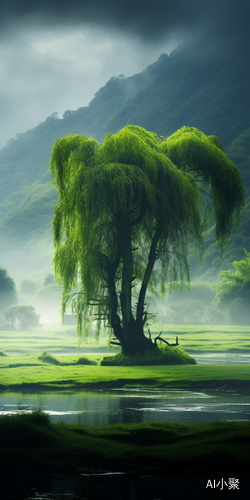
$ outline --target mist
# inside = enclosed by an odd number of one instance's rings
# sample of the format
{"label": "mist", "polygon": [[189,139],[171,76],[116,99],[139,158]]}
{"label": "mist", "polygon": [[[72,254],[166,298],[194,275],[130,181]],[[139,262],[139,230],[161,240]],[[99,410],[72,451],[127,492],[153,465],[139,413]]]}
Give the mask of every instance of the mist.
{"label": "mist", "polygon": [[70,3],[56,0],[21,3],[15,0],[2,6],[0,25],[1,29],[0,42],[0,71],[1,81],[0,100],[1,110],[0,125],[1,129],[0,147],[3,147],[10,138],[35,126],[56,111],[61,116],[66,109],[75,110],[83,106],[87,106],[98,90],[113,76],[123,74],[127,77],[139,72],[158,58],[161,53],[169,53],[182,42],[191,43],[194,51],[206,53],[213,57],[219,55],[233,57],[240,51],[248,50],[249,42],[249,24],[250,4],[245,0],[229,0],[202,2],[195,0],[188,2],[181,0],[174,2],[158,0],[153,4],[139,0],[135,3],[130,0],[125,3],[108,0],[104,3],[100,0],[90,1],[74,0]]}

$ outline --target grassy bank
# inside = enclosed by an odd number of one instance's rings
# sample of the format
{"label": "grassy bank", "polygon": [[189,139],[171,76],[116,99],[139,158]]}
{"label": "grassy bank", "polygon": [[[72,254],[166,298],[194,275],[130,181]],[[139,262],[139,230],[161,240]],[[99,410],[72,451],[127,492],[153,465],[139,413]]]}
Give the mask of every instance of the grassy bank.
{"label": "grassy bank", "polygon": [[[205,388],[215,389],[226,384],[229,389],[235,387],[250,387],[250,373],[248,365],[183,365],[161,366],[111,366],[89,365],[79,363],[79,356],[62,356],[52,357],[59,362],[56,364],[39,360],[37,355],[17,355],[0,357],[0,390],[30,391],[70,389],[104,388],[128,386],[134,386],[141,387],[145,386],[162,387]],[[103,356],[89,356],[90,361],[98,363]]]}
{"label": "grassy bank", "polygon": [[128,424],[108,426],[96,428],[71,426],[64,424],[51,424],[48,416],[37,409],[30,414],[22,414],[0,417],[0,466],[2,472],[11,470],[13,472],[23,470],[35,471],[48,470],[52,471],[65,470],[69,471],[81,467],[115,470],[138,475],[145,474],[163,474],[170,477],[192,476],[197,477],[217,477],[218,473],[223,477],[242,477],[248,473],[250,462],[249,452],[250,438],[250,424],[243,422],[216,422],[201,424],[158,423],[154,422],[147,424]]}

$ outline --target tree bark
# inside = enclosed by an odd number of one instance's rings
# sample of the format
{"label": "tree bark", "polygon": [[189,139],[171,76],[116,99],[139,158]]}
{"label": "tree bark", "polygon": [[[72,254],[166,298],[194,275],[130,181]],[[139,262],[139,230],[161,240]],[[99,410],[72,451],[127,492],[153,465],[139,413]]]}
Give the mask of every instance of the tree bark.
{"label": "tree bark", "polygon": [[160,224],[158,225],[152,240],[148,261],[140,291],[135,319],[132,313],[132,292],[133,270],[133,260],[131,234],[131,225],[129,221],[121,220],[119,222],[122,231],[118,229],[118,235],[120,254],[123,261],[122,278],[120,301],[122,317],[122,321],[117,313],[118,305],[117,293],[115,287],[115,273],[118,266],[109,269],[109,277],[108,282],[110,303],[111,319],[110,323],[114,331],[114,335],[122,346],[122,354],[127,355],[140,356],[157,348],[150,338],[145,337],[143,330],[144,324],[143,315],[144,317],[144,304],[147,288],[156,258],[157,246],[161,232]]}
{"label": "tree bark", "polygon": [[152,241],[147,265],[141,287],[138,300],[137,307],[137,311],[136,320],[138,324],[143,323],[144,305],[146,293],[148,285],[153,269],[156,259],[157,245],[160,237],[161,231],[159,223],[158,226],[153,237]]}

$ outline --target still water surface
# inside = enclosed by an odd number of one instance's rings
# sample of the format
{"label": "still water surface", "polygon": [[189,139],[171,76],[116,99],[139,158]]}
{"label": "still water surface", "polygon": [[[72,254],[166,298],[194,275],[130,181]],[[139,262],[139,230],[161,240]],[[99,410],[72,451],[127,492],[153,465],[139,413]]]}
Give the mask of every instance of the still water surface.
{"label": "still water surface", "polygon": [[195,423],[217,420],[225,420],[246,421],[250,419],[250,392],[244,391],[215,391],[210,393],[180,390],[146,389],[115,389],[107,392],[101,391],[85,391],[62,393],[25,394],[3,393],[0,397],[0,414],[12,413],[40,408],[50,415],[53,423],[61,421],[71,424],[98,426],[121,423],[135,423],[155,421],[170,422]]}

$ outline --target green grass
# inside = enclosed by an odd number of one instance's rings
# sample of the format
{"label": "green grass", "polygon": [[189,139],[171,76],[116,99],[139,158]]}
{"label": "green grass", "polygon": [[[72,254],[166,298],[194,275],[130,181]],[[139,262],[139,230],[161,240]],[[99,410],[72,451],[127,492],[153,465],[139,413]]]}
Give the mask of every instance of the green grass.
{"label": "green grass", "polygon": [[[78,352],[79,355],[87,355],[91,353],[116,353],[120,350],[114,346],[108,346],[107,341],[107,337],[101,337],[98,345],[92,335],[88,343],[82,343],[79,349],[76,333],[76,328],[64,325],[43,325],[42,327],[33,331],[0,331],[0,350],[7,354],[22,353],[40,353],[46,351],[53,355],[60,354],[73,354]],[[175,336],[178,336],[180,347],[189,353],[202,352],[234,352],[240,351],[250,352],[250,327],[225,325],[197,325],[189,326],[179,325],[160,325],[150,327],[151,331],[152,337],[156,336],[162,331],[162,337],[170,343],[175,343]]]}
{"label": "green grass", "polygon": [[[0,365],[0,390],[28,391],[53,390],[68,388],[74,389],[81,388],[85,389],[102,387],[103,388],[131,386],[141,387],[146,386],[159,387],[208,388],[217,388],[225,384],[229,387],[249,387],[250,373],[248,365],[187,365],[155,366],[106,366],[77,364],[77,356],[58,356],[61,364],[55,365],[48,363],[38,363],[37,357],[19,355],[12,358],[20,362],[10,363],[12,356],[1,358]],[[93,356],[96,362],[99,360]]]}
{"label": "green grass", "polygon": [[107,337],[102,337],[98,344],[92,334],[89,339],[80,345],[76,333],[76,327],[58,324],[45,324],[40,327],[30,331],[0,331],[0,350],[3,350],[7,354],[13,354],[18,353],[22,354],[27,353],[33,354],[34,353],[48,352],[52,354],[71,354],[78,353],[79,355],[93,353],[101,353],[105,354],[105,352],[116,353],[120,349],[113,346],[108,346],[108,341]]}
{"label": "green grass", "polygon": [[[230,387],[238,385],[245,386],[250,383],[249,365],[208,365],[136,366],[98,366],[104,354],[108,352],[111,354],[118,351],[107,350],[107,339],[101,337],[99,346],[92,339],[89,344],[83,344],[81,349],[77,349],[77,341],[75,329],[60,325],[47,325],[39,330],[31,332],[0,332],[0,347],[7,356],[0,356],[0,389],[30,390],[34,391],[67,388],[121,387],[125,385],[136,386],[203,388],[211,387],[215,388],[226,383]],[[180,348],[185,349],[195,357],[195,353],[204,352],[227,352],[234,351],[249,352],[250,327],[216,326],[182,326],[170,325],[167,330],[159,327],[156,331],[151,330],[152,337],[163,331],[162,337],[173,343],[177,334],[179,338]],[[48,354],[39,359],[42,352]]]}
{"label": "green grass", "polygon": [[247,476],[250,464],[249,448],[250,442],[250,422],[214,422],[199,424],[162,423],[158,422],[135,424],[122,424],[96,428],[71,426],[63,423],[51,424],[49,417],[38,409],[29,414],[21,414],[0,417],[0,442],[1,446],[0,461],[1,471],[44,470],[56,471],[61,470],[69,471],[78,468],[101,468],[126,472],[137,475],[146,474],[166,474],[170,477],[194,476],[199,477],[217,477],[219,473],[223,477],[238,477]]}
{"label": "green grass", "polygon": [[104,356],[101,362],[101,366],[154,366],[159,365],[196,364],[195,359],[189,355],[178,346],[174,347],[170,347],[169,346],[158,348],[155,352],[141,356],[124,356],[123,354],[119,353],[113,356]]}
{"label": "green grass", "polygon": [[46,352],[44,352],[37,357],[38,360],[43,362],[44,363],[49,363],[55,365],[60,365],[61,363],[55,357],[51,355]]}
{"label": "green grass", "polygon": [[162,325],[164,326],[158,330],[163,332],[162,337],[167,339],[170,338],[175,339],[175,336],[178,336],[179,343],[182,348],[189,353],[195,354],[195,352],[229,352],[250,351],[250,327],[246,326],[218,325],[191,325],[186,326],[170,325]]}

